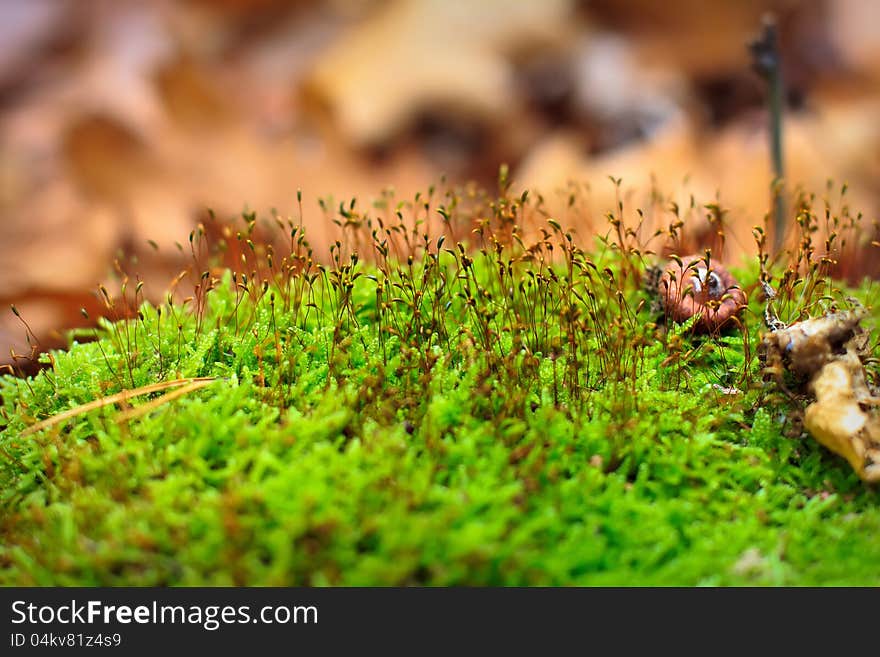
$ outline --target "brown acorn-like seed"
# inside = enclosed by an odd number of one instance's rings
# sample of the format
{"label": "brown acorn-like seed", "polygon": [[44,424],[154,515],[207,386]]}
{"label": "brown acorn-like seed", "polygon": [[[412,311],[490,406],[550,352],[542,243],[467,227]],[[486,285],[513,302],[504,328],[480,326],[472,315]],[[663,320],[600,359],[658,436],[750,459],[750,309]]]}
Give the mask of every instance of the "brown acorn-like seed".
{"label": "brown acorn-like seed", "polygon": [[721,265],[710,261],[708,268],[705,257],[693,255],[678,260],[670,260],[665,267],[658,285],[661,300],[668,318],[677,323],[683,323],[698,313],[701,317],[694,325],[694,332],[711,333],[716,332],[730,322],[746,305],[746,295],[739,287],[734,277]]}

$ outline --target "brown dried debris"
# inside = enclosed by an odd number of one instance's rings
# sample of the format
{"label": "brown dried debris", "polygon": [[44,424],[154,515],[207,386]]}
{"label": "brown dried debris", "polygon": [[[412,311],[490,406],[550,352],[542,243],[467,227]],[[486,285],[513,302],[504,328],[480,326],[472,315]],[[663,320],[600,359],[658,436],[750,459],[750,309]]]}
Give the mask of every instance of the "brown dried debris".
{"label": "brown dried debris", "polygon": [[859,325],[866,312],[860,309],[836,313],[795,323],[790,326],[771,330],[763,339],[762,348],[766,361],[766,370],[781,383],[782,372],[786,369],[808,380],[808,388],[815,396],[815,401],[806,408],[804,423],[809,433],[824,446],[847,460],[862,480],[873,483],[880,481],[880,417],[877,410],[880,405],[880,397],[873,394],[867,382],[863,361],[868,355],[868,333]]}

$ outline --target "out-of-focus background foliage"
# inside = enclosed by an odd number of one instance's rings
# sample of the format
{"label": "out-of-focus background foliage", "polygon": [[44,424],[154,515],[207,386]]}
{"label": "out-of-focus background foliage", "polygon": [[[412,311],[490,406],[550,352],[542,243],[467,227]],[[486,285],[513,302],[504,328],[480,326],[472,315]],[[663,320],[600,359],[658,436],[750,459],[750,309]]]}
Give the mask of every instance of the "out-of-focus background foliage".
{"label": "out-of-focus background foliage", "polygon": [[[585,237],[616,200],[608,175],[623,178],[622,189],[634,208],[658,191],[685,205],[692,194],[702,203],[718,199],[731,220],[727,258],[753,251],[751,231],[769,209],[770,171],[763,81],[751,70],[746,43],[757,33],[762,13],[774,11],[780,28],[787,93],[785,132],[787,179],[821,195],[829,178],[849,186],[845,203],[874,220],[880,209],[880,3],[873,0],[665,0],[156,0],[0,0],[0,308],[0,363],[28,350],[24,327],[7,309],[14,302],[45,347],[59,341],[55,330],[81,324],[80,307],[99,313],[95,287],[110,276],[115,256],[134,257],[153,294],[168,284],[181,264],[177,247],[210,207],[223,218],[243,211],[295,213],[297,187],[304,192],[305,224],[320,254],[333,234],[317,207],[317,197],[369,200],[391,185],[403,199],[446,176],[492,187],[501,162],[508,163],[516,185],[542,191],[550,208]],[[585,201],[572,213],[565,204],[571,179],[580,185]]]}

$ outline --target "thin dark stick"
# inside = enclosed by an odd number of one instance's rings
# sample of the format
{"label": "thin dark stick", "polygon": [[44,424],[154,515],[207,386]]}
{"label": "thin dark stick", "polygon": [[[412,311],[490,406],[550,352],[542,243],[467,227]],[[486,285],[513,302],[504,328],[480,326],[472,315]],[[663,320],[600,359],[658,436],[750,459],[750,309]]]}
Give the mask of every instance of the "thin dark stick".
{"label": "thin dark stick", "polygon": [[774,253],[778,253],[784,241],[786,225],[785,216],[784,166],[782,141],[784,98],[784,87],[776,24],[774,16],[768,15],[762,19],[762,31],[759,37],[749,44],[755,70],[764,78],[768,86],[768,98],[770,146],[774,177],[772,187],[774,198]]}

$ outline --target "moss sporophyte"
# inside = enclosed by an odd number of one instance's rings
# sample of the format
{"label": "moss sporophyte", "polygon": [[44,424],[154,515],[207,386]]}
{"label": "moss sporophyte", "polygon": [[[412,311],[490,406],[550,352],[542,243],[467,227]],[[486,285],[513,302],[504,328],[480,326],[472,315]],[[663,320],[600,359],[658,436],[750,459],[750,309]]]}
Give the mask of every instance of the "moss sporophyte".
{"label": "moss sporophyte", "polygon": [[[370,208],[322,201],[326,221],[335,223],[338,237],[324,254],[313,251],[301,219],[249,214],[228,223],[210,217],[189,236],[190,262],[161,303],[149,303],[130,265],[119,263],[119,290],[100,289],[107,316],[94,332],[73,334],[70,349],[42,355],[45,368],[34,377],[2,377],[0,426],[0,584],[240,585],[575,584],[880,584],[880,500],[847,463],[804,432],[802,411],[813,398],[788,370],[756,349],[767,331],[761,281],[774,291],[773,309],[782,327],[861,304],[865,331],[873,336],[875,286],[868,282],[847,290],[831,277],[836,262],[857,245],[858,220],[826,213],[827,241],[815,245],[817,220],[809,196],[798,202],[798,242],[774,261],[765,251],[763,228],[755,228],[759,258],[722,262],[724,213],[715,203],[705,207],[716,234],[709,249],[680,250],[688,231],[675,206],[658,196],[657,207],[631,212],[620,203],[590,245],[547,214],[540,194],[511,195],[505,179],[497,199],[471,188],[429,192],[404,202],[385,192]],[[705,323],[703,312],[684,317],[647,282],[652,266],[685,261],[690,252],[702,258],[680,289],[716,311],[730,295],[745,305],[724,324]],[[877,385],[876,338],[871,338],[861,359],[866,389]]]}

